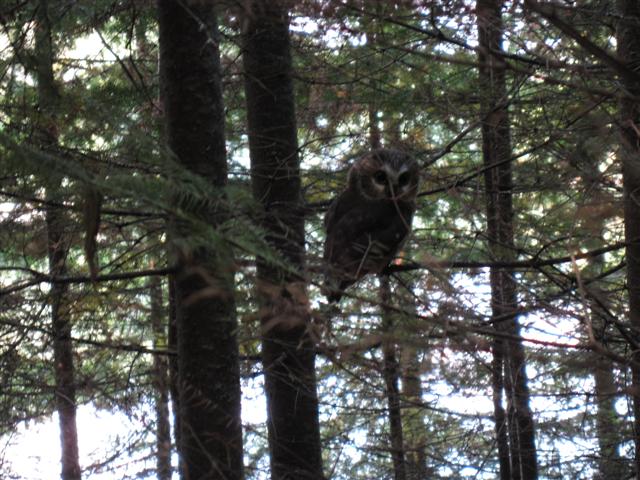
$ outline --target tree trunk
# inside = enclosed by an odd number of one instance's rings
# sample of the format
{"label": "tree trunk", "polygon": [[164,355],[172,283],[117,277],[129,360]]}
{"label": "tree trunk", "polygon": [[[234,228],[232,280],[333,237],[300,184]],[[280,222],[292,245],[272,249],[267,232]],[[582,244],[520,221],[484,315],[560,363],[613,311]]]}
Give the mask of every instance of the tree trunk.
{"label": "tree trunk", "polygon": [[[479,39],[479,76],[481,97],[481,110],[484,165],[488,167],[485,176],[485,184],[487,199],[487,233],[490,252],[493,260],[511,261],[515,258],[513,230],[512,183],[511,165],[508,160],[511,155],[509,117],[506,102],[505,64],[501,56],[502,42],[501,0],[478,0],[476,5]],[[493,320],[498,335],[506,333],[511,337],[507,340],[496,340],[493,353],[504,352],[503,362],[498,357],[494,363],[494,386],[499,385],[499,362],[503,364],[508,408],[507,418],[510,452],[510,473],[512,479],[530,480],[537,478],[537,465],[533,419],[529,406],[529,395],[525,367],[525,357],[523,343],[516,339],[519,335],[519,326],[516,315],[517,301],[514,275],[512,270],[501,268],[491,268],[490,276]],[[503,448],[501,413],[496,395],[496,426],[499,447]],[[499,452],[501,465],[505,463],[504,452]]]}
{"label": "tree trunk", "polygon": [[[175,445],[178,452],[181,452],[180,431],[180,395],[178,365],[178,356],[174,354],[170,356],[168,362],[169,384],[169,388],[171,399],[171,407],[173,418],[173,432]],[[175,278],[171,274],[168,279],[169,310],[168,333],[168,349],[172,352],[178,352],[177,329],[177,313],[175,295]],[[179,454],[177,467],[181,478],[183,478],[182,458]]]}
{"label": "tree trunk", "polygon": [[[598,480],[617,480],[625,477],[624,471],[625,463],[619,456],[619,447],[623,442],[621,425],[615,406],[618,395],[613,360],[597,351],[589,352],[589,368],[594,380],[594,397],[596,408],[596,429],[599,453],[597,459],[598,471],[594,478]],[[594,116],[583,119],[576,124],[576,146],[572,156],[579,171],[587,204],[591,204],[606,199],[607,194],[602,185],[602,174],[599,169],[606,158],[607,151],[601,145],[607,145],[599,135],[603,126],[599,118]],[[611,326],[609,293],[600,281],[593,281],[582,287],[589,301],[590,331],[586,333],[602,345],[609,344]],[[582,230],[585,237],[579,242],[589,251],[600,248],[606,231],[606,216],[595,214],[582,219]],[[586,278],[597,278],[605,269],[603,255],[588,259],[588,264],[580,273]]]}
{"label": "tree trunk", "polygon": [[[393,312],[389,307],[391,300],[391,293],[389,276],[382,274],[378,276],[380,284],[379,288],[380,310],[382,321],[382,332],[385,337],[382,344],[383,364],[383,377],[385,384],[390,435],[390,448],[393,465],[395,480],[406,480],[406,470],[403,431],[399,384],[400,380],[400,368],[397,355],[397,346],[391,335],[393,328]],[[379,149],[382,145],[382,137],[379,125],[378,112],[374,101],[369,106],[368,110],[369,132],[369,144],[372,149]],[[367,32],[367,43],[373,50],[376,46],[378,38],[377,32]],[[376,0],[375,5],[376,12],[380,15],[380,2]]]}
{"label": "tree trunk", "polygon": [[277,267],[264,258],[258,258],[257,283],[260,300],[260,315],[263,332],[262,350],[268,411],[268,427],[272,479],[323,479],[322,468],[315,370],[315,350],[308,328],[310,317],[305,285],[302,279],[304,247],[304,223],[298,151],[287,12],[283,1],[257,0],[246,3],[244,30],[244,65],[253,197],[263,205],[261,224],[267,233],[267,241],[286,263],[288,268]]}
{"label": "tree trunk", "polygon": [[[627,273],[627,286],[629,297],[629,316],[631,328],[635,330],[635,338],[640,337],[640,164],[640,103],[637,99],[640,95],[640,81],[625,76],[621,79],[626,93],[635,99],[623,98],[620,104],[621,148],[620,152],[622,163],[624,191],[624,209]],[[618,54],[621,60],[637,73],[640,62],[640,4],[635,0],[618,0],[619,18],[617,29]],[[634,424],[635,460],[636,474],[640,476],[640,366],[640,350],[634,350],[632,358],[632,381]]]}
{"label": "tree trunk", "polygon": [[403,416],[403,435],[406,471],[407,480],[421,480],[429,477],[434,474],[428,469],[425,448],[427,437],[425,422],[425,410],[422,405],[423,399],[422,382],[420,376],[421,370],[418,349],[410,344],[401,346],[402,397],[412,406],[406,410]]}
{"label": "tree trunk", "polygon": [[500,480],[511,480],[511,465],[507,419],[503,404],[504,378],[504,353],[505,343],[503,339],[497,337],[493,339],[492,352],[493,356],[492,363],[492,383],[496,440],[498,451],[498,461],[500,468]]}
{"label": "tree trunk", "polygon": [[598,474],[594,478],[601,480],[617,480],[623,477],[624,465],[619,455],[620,435],[620,424],[615,407],[616,394],[617,390],[613,370],[613,362],[607,357],[600,355],[592,354],[594,361],[595,398],[597,407],[596,424],[599,450],[598,463]]}
{"label": "tree trunk", "polygon": [[383,359],[383,375],[385,383],[385,391],[387,399],[392,458],[393,462],[395,480],[406,480],[402,418],[399,385],[400,370],[396,352],[396,342],[389,336],[393,326],[393,311],[389,307],[391,299],[391,293],[388,275],[380,275],[380,299],[382,306],[382,329],[384,337],[382,345]]}
{"label": "tree trunk", "polygon": [[[432,477],[434,473],[427,463],[426,446],[428,436],[426,421],[421,374],[423,370],[421,355],[429,351],[428,338],[423,338],[424,344],[419,346],[411,341],[400,343],[400,361],[402,392],[402,397],[407,405],[403,412],[403,435],[406,476],[407,480],[420,480]],[[413,324],[417,316],[416,301],[412,294],[414,289],[413,282],[405,279],[406,285],[397,297],[403,310],[409,312],[407,316],[401,316],[399,322]]]}
{"label": "tree trunk", "polygon": [[[156,474],[158,480],[170,480],[172,475],[171,466],[171,432],[169,417],[169,393],[168,360],[166,356],[155,354],[153,360],[153,379],[155,399],[156,425]],[[167,349],[167,335],[162,306],[162,288],[160,276],[152,276],[149,281],[151,322],[154,340],[154,349]]]}
{"label": "tree trunk", "polygon": [[[241,479],[243,475],[243,460],[240,403],[239,357],[236,337],[237,321],[235,313],[232,251],[222,239],[214,245],[195,236],[193,223],[177,216],[172,219],[171,236],[177,271],[174,277],[177,339],[180,437],[179,450],[182,462],[182,477],[188,479]],[[223,188],[226,184],[227,174],[218,36],[215,12],[215,2],[158,0],[161,92],[165,113],[168,148],[182,166],[219,188],[217,201],[190,198],[188,194],[176,195],[176,212],[183,212],[196,222],[216,227],[226,218]]]}
{"label": "tree trunk", "polygon": [[[72,327],[68,302],[66,298],[67,285],[60,283],[53,283],[50,290],[55,380],[55,404],[59,420],[61,444],[61,479],[66,480],[77,480],[81,478],[79,460],[76,415],[76,399],[75,376],[71,335]],[[38,132],[40,147],[53,155],[57,154],[58,137],[57,132],[57,116],[60,105],[60,96],[54,79],[52,30],[49,6],[47,0],[40,0],[38,5],[35,38],[36,68],[39,107]],[[69,238],[65,231],[65,218],[63,210],[56,201],[48,202],[45,214],[47,233],[49,270],[51,277],[65,276]],[[58,175],[52,175],[46,179],[46,193],[48,200],[55,200],[61,186],[62,180]]]}

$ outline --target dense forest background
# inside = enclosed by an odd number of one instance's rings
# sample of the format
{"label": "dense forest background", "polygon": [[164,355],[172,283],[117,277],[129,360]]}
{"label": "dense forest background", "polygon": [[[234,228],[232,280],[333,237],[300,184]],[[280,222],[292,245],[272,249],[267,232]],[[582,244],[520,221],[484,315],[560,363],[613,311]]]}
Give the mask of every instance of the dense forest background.
{"label": "dense forest background", "polygon": [[[10,458],[15,432],[55,418],[59,425],[62,479],[104,478],[347,479],[532,478],[635,479],[640,463],[640,7],[635,0],[534,1],[466,0],[145,1],[2,0],[0,8],[0,433],[1,478],[31,478],[25,465]],[[421,185],[411,239],[383,276],[369,276],[348,290],[338,306],[327,304],[322,291],[322,219],[332,198],[345,187],[348,166],[365,152],[380,145],[412,152],[421,167]],[[80,405],[130,421],[128,430],[90,459],[76,422]]]}

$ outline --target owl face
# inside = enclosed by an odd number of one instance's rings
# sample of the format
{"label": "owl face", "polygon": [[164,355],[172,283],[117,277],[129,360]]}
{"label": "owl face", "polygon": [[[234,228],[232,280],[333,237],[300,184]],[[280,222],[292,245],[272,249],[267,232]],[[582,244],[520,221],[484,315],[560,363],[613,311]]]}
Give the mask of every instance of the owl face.
{"label": "owl face", "polygon": [[379,149],[369,153],[357,161],[349,171],[348,184],[368,200],[386,200],[412,202],[416,197],[419,179],[419,170],[417,162],[409,155],[401,151],[388,149]]}

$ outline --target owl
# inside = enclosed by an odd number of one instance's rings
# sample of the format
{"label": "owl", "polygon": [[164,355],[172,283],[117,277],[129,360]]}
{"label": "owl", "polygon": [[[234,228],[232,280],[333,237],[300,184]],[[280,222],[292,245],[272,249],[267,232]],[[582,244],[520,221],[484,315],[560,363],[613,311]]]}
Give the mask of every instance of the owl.
{"label": "owl", "polygon": [[419,167],[416,161],[406,153],[391,149],[378,149],[370,152],[359,159],[349,170],[346,189],[334,199],[324,219],[326,234],[324,249],[324,261],[326,276],[326,296],[331,303],[339,301],[345,289],[369,273],[381,273],[394,258],[410,232],[419,182]]}

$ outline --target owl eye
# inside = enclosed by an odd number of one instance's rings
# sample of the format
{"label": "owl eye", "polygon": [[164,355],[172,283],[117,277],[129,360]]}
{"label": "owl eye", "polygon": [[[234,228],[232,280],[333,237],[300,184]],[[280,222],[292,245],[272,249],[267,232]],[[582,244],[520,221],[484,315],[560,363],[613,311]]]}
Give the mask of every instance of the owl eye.
{"label": "owl eye", "polygon": [[375,183],[384,184],[387,182],[387,176],[385,172],[381,170],[374,172],[373,178],[377,182]]}
{"label": "owl eye", "polygon": [[404,172],[399,176],[398,183],[400,187],[406,186],[409,182],[410,178],[410,176],[409,172]]}

